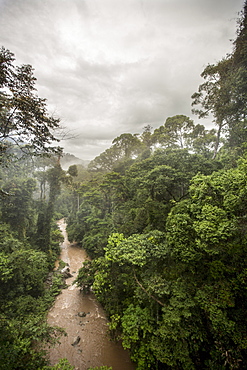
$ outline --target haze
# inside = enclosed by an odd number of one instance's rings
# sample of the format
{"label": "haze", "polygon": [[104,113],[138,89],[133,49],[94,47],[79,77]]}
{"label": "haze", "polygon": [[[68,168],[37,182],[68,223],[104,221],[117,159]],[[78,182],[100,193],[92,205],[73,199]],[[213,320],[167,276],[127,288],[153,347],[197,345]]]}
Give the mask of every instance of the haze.
{"label": "haze", "polygon": [[[67,133],[61,144],[65,151],[85,160],[91,160],[111,145],[113,139],[123,133],[141,133],[148,124],[157,129],[170,115],[185,114],[198,122],[198,118],[191,114],[191,96],[202,82],[200,75],[207,63],[215,63],[232,51],[232,42],[236,37],[236,28],[238,14],[243,8],[244,0],[60,0],[0,0],[0,44],[15,54],[17,64],[27,63],[32,65],[35,71],[39,96],[46,98],[50,111],[61,118],[62,125]],[[210,127],[211,121],[199,122]]]}

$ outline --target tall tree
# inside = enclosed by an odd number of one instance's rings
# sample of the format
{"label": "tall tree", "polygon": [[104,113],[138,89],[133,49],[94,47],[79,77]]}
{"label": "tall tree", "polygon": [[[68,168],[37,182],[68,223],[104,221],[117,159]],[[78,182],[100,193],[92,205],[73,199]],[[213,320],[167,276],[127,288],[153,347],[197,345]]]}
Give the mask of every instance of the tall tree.
{"label": "tall tree", "polygon": [[38,97],[36,93],[35,83],[36,79],[33,74],[33,68],[29,65],[16,66],[13,64],[15,59],[13,53],[3,47],[0,50],[0,118],[1,122],[0,129],[0,163],[3,163],[4,159],[3,155],[7,156],[11,154],[10,150],[13,144],[18,145],[22,150],[23,155],[31,152],[37,154],[58,151],[58,148],[50,146],[54,141],[58,141],[54,134],[54,130],[59,127],[59,119],[50,116],[47,110],[46,104],[46,100]]}
{"label": "tall tree", "polygon": [[220,138],[223,131],[227,132],[230,145],[234,145],[236,142],[242,144],[246,137],[247,91],[247,26],[247,3],[246,1],[243,9],[242,16],[239,21],[239,27],[237,33],[237,37],[233,44],[233,52],[216,64],[208,65],[200,75],[205,79],[205,83],[200,85],[198,91],[192,95],[192,106],[200,105],[202,109],[197,109],[193,108],[193,112],[199,115],[199,117],[206,117],[210,112],[213,116],[217,129],[217,139],[215,143],[214,156],[215,157],[219,148]]}
{"label": "tall tree", "polygon": [[2,196],[1,209],[2,213],[1,217],[3,221],[10,224],[13,229],[18,232],[19,238],[23,240],[26,236],[26,232],[28,227],[34,222],[33,211],[33,201],[32,196],[34,191],[36,187],[36,181],[31,178],[24,180],[22,180],[15,178],[10,181],[4,185],[3,190],[6,194]]}
{"label": "tall tree", "polygon": [[206,82],[200,85],[198,91],[192,95],[192,106],[201,105],[202,109],[192,109],[193,113],[198,114],[199,118],[207,117],[210,113],[213,115],[215,123],[217,127],[217,137],[215,143],[213,158],[215,158],[219,148],[221,134],[224,127],[226,127],[230,119],[232,110],[231,107],[231,96],[230,98],[231,81],[228,77],[230,73],[231,59],[227,58],[215,65],[208,65],[204,70],[201,75],[205,80]]}
{"label": "tall tree", "polygon": [[164,147],[175,147],[182,148],[186,147],[187,136],[189,135],[194,128],[194,124],[192,120],[188,117],[184,115],[178,115],[167,118],[163,126],[155,130],[153,136],[154,142],[159,144]]}
{"label": "tall tree", "polygon": [[137,136],[138,135],[133,135],[129,133],[126,133],[122,134],[113,140],[113,146],[119,149],[121,158],[122,157],[129,158],[134,155],[137,155],[140,151],[141,143]]}
{"label": "tall tree", "polygon": [[204,126],[199,124],[196,124],[192,132],[187,135],[187,142],[190,150],[191,150],[196,153],[201,154],[206,157],[210,157],[215,145],[216,139],[216,130],[214,129],[206,130]]}
{"label": "tall tree", "polygon": [[112,170],[115,164],[119,161],[120,157],[120,150],[115,146],[111,146],[111,147],[107,149],[98,156],[97,156],[89,163],[88,168],[89,170],[93,171],[108,172]]}
{"label": "tall tree", "polygon": [[46,252],[51,252],[50,247],[51,249],[51,228],[52,220],[54,213],[55,201],[60,192],[61,184],[62,181],[65,181],[66,178],[65,171],[63,171],[59,162],[59,160],[54,166],[54,167],[47,170],[47,181],[49,185],[49,198],[47,204],[45,201],[41,202],[40,211],[38,219],[37,230],[37,235],[36,239],[37,243],[42,250]]}
{"label": "tall tree", "polygon": [[152,128],[151,125],[148,125],[143,128],[143,131],[140,137],[141,140],[144,145],[147,149],[151,150],[152,144],[153,146],[152,131],[151,133]]}
{"label": "tall tree", "polygon": [[234,77],[234,88],[232,92],[232,99],[235,116],[235,120],[238,121],[246,118],[247,114],[247,1],[245,1],[244,8],[241,17],[239,21],[239,27],[237,33],[237,37],[233,44],[234,46],[232,58],[232,65]]}
{"label": "tall tree", "polygon": [[124,133],[119,136],[112,141],[112,145],[93,160],[88,164],[88,169],[93,171],[108,172],[112,170],[118,166],[123,163],[131,163],[132,157],[136,157],[143,149],[142,142],[138,139],[137,135],[133,135],[129,133]]}

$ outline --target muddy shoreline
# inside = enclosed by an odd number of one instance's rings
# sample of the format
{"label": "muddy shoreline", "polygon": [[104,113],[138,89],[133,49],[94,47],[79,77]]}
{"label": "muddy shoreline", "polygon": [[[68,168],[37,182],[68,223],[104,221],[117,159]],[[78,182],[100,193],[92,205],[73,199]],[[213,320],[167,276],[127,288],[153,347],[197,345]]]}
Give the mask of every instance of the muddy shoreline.
{"label": "muddy shoreline", "polygon": [[121,344],[111,341],[108,331],[107,319],[101,305],[97,301],[93,293],[86,294],[81,292],[79,288],[72,284],[76,277],[79,269],[84,261],[88,258],[86,252],[82,249],[73,244],[69,243],[66,231],[66,224],[64,220],[59,220],[58,225],[64,237],[64,241],[61,246],[61,253],[60,258],[69,265],[72,277],[66,279],[67,287],[57,297],[53,306],[48,313],[48,323],[53,326],[58,326],[65,329],[67,336],[60,338],[60,344],[49,350],[49,357],[52,365],[56,364],[61,358],[67,358],[71,365],[75,366],[76,370],[86,370],[90,367],[103,366],[112,366],[112,370],[134,370],[135,368],[129,357],[129,353],[122,348]]}

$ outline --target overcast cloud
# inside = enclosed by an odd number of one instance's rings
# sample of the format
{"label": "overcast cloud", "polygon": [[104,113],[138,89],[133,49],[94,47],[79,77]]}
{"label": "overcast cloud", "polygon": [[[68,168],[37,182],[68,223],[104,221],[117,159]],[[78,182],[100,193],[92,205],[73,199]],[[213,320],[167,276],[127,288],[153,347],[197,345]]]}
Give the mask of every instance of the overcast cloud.
{"label": "overcast cloud", "polygon": [[[17,64],[27,63],[32,65],[35,71],[39,96],[47,98],[49,109],[61,118],[62,124],[69,133],[66,140],[60,142],[66,151],[83,159],[92,159],[110,146],[113,139],[123,133],[141,133],[147,124],[155,128],[163,124],[167,117],[179,114],[189,115],[197,123],[199,119],[191,114],[191,96],[202,82],[200,75],[207,64],[217,62],[233,49],[231,39],[236,39],[236,21],[242,8],[245,0],[10,0],[0,0],[0,45],[14,52]],[[208,121],[199,121],[208,126]]]}

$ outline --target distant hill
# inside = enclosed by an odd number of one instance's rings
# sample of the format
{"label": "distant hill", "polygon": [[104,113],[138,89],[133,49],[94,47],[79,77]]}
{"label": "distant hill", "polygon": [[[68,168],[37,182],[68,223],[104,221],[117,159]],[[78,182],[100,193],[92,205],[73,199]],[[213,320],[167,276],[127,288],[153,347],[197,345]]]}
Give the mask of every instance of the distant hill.
{"label": "distant hill", "polygon": [[72,165],[81,165],[86,168],[88,166],[89,160],[83,160],[73,155],[68,153],[64,153],[60,160],[61,165],[64,170],[66,170]]}

